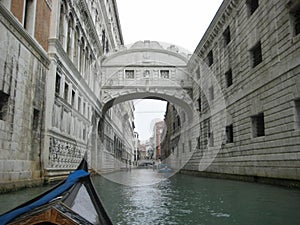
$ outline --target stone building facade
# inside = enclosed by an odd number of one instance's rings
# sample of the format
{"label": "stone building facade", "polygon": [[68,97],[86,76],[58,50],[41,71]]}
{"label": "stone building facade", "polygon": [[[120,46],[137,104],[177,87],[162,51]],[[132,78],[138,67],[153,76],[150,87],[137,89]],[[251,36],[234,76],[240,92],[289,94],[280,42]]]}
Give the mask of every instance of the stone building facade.
{"label": "stone building facade", "polygon": [[[131,157],[133,146],[133,106],[131,102],[126,102],[113,107],[110,113],[104,115],[100,101],[101,59],[107,53],[118,50],[124,44],[115,0],[102,1],[96,0],[91,1],[83,0],[5,0],[0,2],[1,18],[1,55],[0,62],[1,102],[0,106],[1,142],[0,174],[1,190],[14,187],[30,185],[56,179],[67,174],[76,167],[87,150],[91,168],[101,171],[111,170],[119,168],[123,163],[104,166],[106,159],[111,147],[106,141],[108,136],[118,136],[120,142],[124,143],[119,147],[124,163]],[[117,113],[127,114],[127,122]],[[124,124],[119,128],[119,122]],[[127,136],[122,134],[126,131]]]}
{"label": "stone building facade", "polygon": [[[23,185],[23,181],[28,181],[33,184],[39,183],[43,174],[41,156],[43,149],[43,131],[45,128],[45,116],[44,112],[45,106],[45,96],[46,78],[50,65],[50,60],[47,54],[47,44],[42,41],[48,33],[39,33],[40,25],[33,22],[29,14],[33,8],[37,15],[43,14],[44,26],[49,28],[50,24],[50,10],[43,0],[28,7],[27,11],[23,13],[23,7],[13,7],[13,2],[24,5],[24,1],[1,1],[0,6],[0,15],[1,19],[0,28],[0,46],[1,50],[0,63],[0,131],[0,172],[1,190],[18,186]],[[41,7],[45,7],[44,13],[42,13]]]}
{"label": "stone building facade", "polygon": [[[192,158],[185,167],[184,171],[204,171],[217,176],[221,174],[249,176],[256,180],[262,177],[290,180],[300,180],[300,154],[299,150],[300,142],[299,118],[300,80],[300,2],[293,0],[276,0],[272,1],[252,0],[225,0],[222,4],[202,39],[199,43],[188,65],[194,79],[193,96],[195,105],[198,110],[200,120],[199,125],[199,136],[197,140],[192,140],[195,151]],[[217,128],[221,124],[222,129]]]}

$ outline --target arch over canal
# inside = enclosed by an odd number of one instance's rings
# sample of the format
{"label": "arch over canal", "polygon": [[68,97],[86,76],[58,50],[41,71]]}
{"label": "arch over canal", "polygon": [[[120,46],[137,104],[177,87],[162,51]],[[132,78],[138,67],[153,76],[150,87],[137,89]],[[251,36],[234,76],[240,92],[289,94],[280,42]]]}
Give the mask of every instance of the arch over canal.
{"label": "arch over canal", "polygon": [[102,105],[102,110],[104,114],[109,108],[115,104],[130,100],[148,98],[165,100],[183,108],[187,114],[188,119],[192,119],[193,111],[193,103],[191,95],[192,85],[192,78],[187,70],[187,66],[189,55],[180,51],[178,47],[157,42],[149,41],[139,41],[129,47],[107,55],[101,60],[101,78],[100,91],[101,89],[100,97]]}

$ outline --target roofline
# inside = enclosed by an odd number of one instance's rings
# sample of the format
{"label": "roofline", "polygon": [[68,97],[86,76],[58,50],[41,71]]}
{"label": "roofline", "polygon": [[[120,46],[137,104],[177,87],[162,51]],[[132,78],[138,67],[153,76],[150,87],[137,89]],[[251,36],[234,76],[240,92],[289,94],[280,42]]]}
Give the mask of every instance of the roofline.
{"label": "roofline", "polygon": [[[166,49],[145,48],[134,48],[132,49],[126,49],[108,54],[103,57],[101,61],[103,63],[108,60],[111,59],[115,58],[115,57],[132,53],[137,52],[146,52],[144,51],[151,52],[157,52],[165,54],[169,54],[180,59],[188,65],[189,59],[179,53],[174,52]],[[104,66],[106,65],[101,64]]]}
{"label": "roofline", "polygon": [[194,51],[194,52],[190,59],[188,64],[189,64],[194,61],[196,56],[199,57],[198,54],[202,48],[208,40],[211,34],[219,20],[220,16],[224,13],[228,5],[232,0],[223,0],[219,8],[215,14],[207,29],[202,37]]}

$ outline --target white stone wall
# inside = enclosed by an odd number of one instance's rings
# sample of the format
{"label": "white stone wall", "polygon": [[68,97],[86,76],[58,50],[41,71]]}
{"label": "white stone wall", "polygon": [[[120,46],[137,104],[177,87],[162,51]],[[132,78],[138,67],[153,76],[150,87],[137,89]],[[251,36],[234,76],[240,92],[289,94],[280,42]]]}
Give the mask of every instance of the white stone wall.
{"label": "white stone wall", "polygon": [[[205,170],[209,172],[266,177],[273,178],[300,179],[300,132],[296,125],[297,112],[294,101],[300,98],[299,88],[300,72],[300,35],[294,36],[289,6],[288,1],[259,1],[259,6],[250,17],[245,1],[225,1],[211,25],[204,36],[195,52],[194,61],[190,60],[190,67],[191,71],[196,71],[198,66],[203,67],[199,61],[204,61],[207,54],[212,50],[214,62],[209,69],[216,79],[226,103],[226,125],[233,124],[233,143],[226,143],[224,129],[222,145],[213,163]],[[199,170],[199,162],[207,148],[204,142],[206,133],[203,127],[200,135],[202,146],[186,168],[193,170]],[[253,135],[253,126],[251,117],[259,113],[264,113],[264,120],[265,134],[259,138]],[[209,96],[202,93],[202,110],[199,114],[201,125],[210,115],[210,109],[216,104],[209,100]],[[251,50],[259,41],[261,44],[262,62],[253,68],[251,60]],[[223,30],[230,26],[231,40],[228,45],[224,44]],[[194,102],[199,98],[198,78],[197,71],[195,74]],[[231,67],[233,84],[227,88],[225,74]],[[206,106],[208,100],[210,107]],[[200,76],[206,76],[205,72]]]}
{"label": "white stone wall", "polygon": [[37,184],[41,182],[41,158],[44,136],[43,132],[44,126],[44,94],[46,73],[50,62],[45,52],[33,38],[22,28],[20,24],[1,3],[0,6],[0,47],[1,51],[0,58],[0,90],[1,94],[0,145],[0,191],[10,188],[17,188],[21,186]]}

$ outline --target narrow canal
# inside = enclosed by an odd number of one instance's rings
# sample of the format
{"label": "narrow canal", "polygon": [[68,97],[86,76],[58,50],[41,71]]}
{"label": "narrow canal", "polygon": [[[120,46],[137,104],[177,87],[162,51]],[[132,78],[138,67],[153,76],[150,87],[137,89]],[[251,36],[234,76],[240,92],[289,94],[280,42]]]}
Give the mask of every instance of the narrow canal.
{"label": "narrow canal", "polygon": [[[143,185],[143,179],[148,183],[150,179],[151,181],[159,180],[161,175],[148,169],[143,170],[133,170],[130,172],[124,172],[112,174],[108,179],[101,177],[95,177],[94,182],[105,205],[115,224],[121,225],[126,224],[131,225],[136,224],[151,225],[163,224],[198,225],[294,225],[300,224],[300,190],[294,190],[266,185],[225,180],[202,178],[178,174],[162,181],[151,185]],[[128,184],[133,182],[133,186],[122,185],[110,180],[118,181],[118,175],[122,184],[126,179]]]}
{"label": "narrow canal", "polygon": [[[202,178],[178,174],[166,179],[156,172],[149,169],[134,170],[114,173],[104,177],[97,176],[93,177],[94,183],[105,206],[114,223],[120,225],[132,225],[136,224],[143,225],[169,225],[173,224],[184,225],[190,225],[194,224],[201,225],[235,225],[296,225],[300,224],[300,190],[296,190],[259,184],[225,180]],[[46,190],[47,187],[22,190],[15,193],[5,194],[0,195],[0,213],[25,201]]]}

